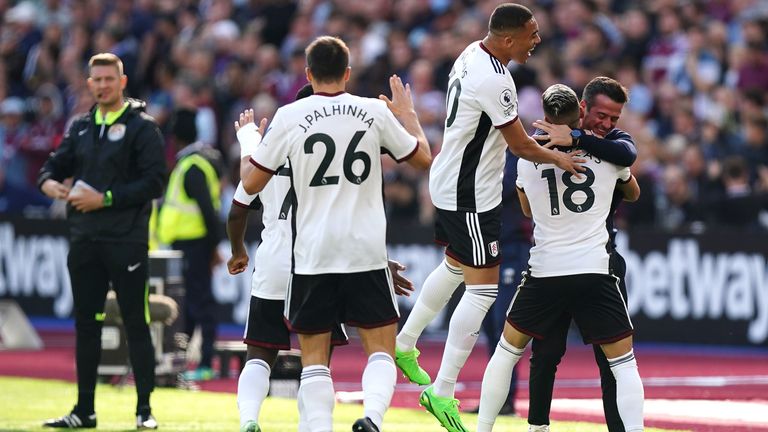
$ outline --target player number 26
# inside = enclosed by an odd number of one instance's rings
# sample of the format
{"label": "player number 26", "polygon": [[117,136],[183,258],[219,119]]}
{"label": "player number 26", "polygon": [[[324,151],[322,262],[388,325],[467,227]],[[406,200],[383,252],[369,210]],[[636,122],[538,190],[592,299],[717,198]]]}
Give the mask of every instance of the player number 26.
{"label": "player number 26", "polygon": [[[332,137],[323,133],[315,133],[308,137],[304,144],[304,150],[305,154],[313,154],[314,150],[315,144],[320,143],[325,145],[325,153],[318,167],[309,184],[312,187],[321,186],[334,185],[339,183],[339,176],[327,176],[325,175],[335,155],[336,149],[336,145]],[[369,155],[363,151],[355,151],[366,131],[357,131],[352,138],[345,152],[343,164],[344,175],[347,180],[354,184],[360,184],[368,178],[371,168],[371,159]],[[363,166],[362,173],[356,174],[353,170],[353,163],[358,160],[362,162]]]}

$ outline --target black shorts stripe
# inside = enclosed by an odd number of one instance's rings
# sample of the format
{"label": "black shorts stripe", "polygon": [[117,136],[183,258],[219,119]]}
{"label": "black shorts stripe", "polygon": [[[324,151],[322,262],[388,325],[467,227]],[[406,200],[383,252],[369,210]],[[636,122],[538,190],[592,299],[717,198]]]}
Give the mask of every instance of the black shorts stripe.
{"label": "black shorts stripe", "polygon": [[[289,176],[291,183],[291,187],[288,194],[292,196],[292,202],[293,210],[291,213],[291,229],[292,233],[291,252],[291,273],[293,274],[295,267],[295,254],[294,256],[295,243],[297,235],[297,216],[299,203],[298,203],[292,170],[291,171]],[[288,161],[291,167],[294,165],[288,157]]]}
{"label": "black shorts stripe", "polygon": [[465,148],[460,167],[457,182],[457,209],[463,211],[476,211],[476,200],[475,185],[476,175],[485,142],[489,135],[491,130],[492,124],[490,117],[482,111],[473,137],[467,144]]}

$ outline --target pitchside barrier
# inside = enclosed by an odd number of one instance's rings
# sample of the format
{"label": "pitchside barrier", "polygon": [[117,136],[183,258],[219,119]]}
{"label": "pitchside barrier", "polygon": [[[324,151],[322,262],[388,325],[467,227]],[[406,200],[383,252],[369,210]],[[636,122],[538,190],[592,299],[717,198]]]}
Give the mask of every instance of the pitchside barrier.
{"label": "pitchside barrier", "polygon": [[[768,233],[743,232],[712,229],[697,234],[686,232],[666,233],[655,230],[634,229],[619,234],[618,245],[627,262],[628,308],[636,329],[636,340],[643,342],[665,342],[768,347]],[[55,220],[3,219],[0,215],[0,298],[14,299],[29,317],[71,317],[72,302],[66,263],[68,247],[65,221]],[[408,266],[406,274],[418,288],[443,258],[442,250],[431,241],[431,227],[406,227],[389,224],[389,256]],[[222,264],[214,273],[214,295],[218,301],[221,323],[245,323],[250,295],[250,270],[233,278]],[[258,228],[249,229],[248,249],[252,258],[258,244]],[[416,297],[400,298],[401,314],[406,316]],[[428,329],[437,331],[445,327],[448,317],[444,314]],[[225,240],[220,246],[222,256],[229,256],[229,247]]]}

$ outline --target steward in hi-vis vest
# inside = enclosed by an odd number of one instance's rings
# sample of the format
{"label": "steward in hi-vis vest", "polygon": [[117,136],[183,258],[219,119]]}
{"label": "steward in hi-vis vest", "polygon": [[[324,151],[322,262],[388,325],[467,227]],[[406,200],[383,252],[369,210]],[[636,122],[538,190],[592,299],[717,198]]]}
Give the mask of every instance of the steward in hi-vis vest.
{"label": "steward in hi-vis vest", "polygon": [[189,372],[187,378],[195,380],[212,378],[211,362],[216,331],[216,305],[211,286],[212,268],[221,261],[217,248],[221,235],[221,224],[219,219],[220,199],[220,153],[198,140],[195,121],[196,111],[181,109],[174,114],[172,130],[178,151],[176,165],[171,174],[163,203],[158,216],[157,237],[161,243],[170,244],[172,248],[183,252],[183,274],[186,291],[185,306],[185,331],[190,337],[199,324],[202,334],[202,347],[201,360],[196,370]]}

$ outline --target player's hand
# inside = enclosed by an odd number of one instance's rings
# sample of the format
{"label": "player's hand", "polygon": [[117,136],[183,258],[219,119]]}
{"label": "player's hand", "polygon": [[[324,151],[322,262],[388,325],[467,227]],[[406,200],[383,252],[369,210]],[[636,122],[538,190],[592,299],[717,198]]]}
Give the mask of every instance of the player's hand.
{"label": "player's hand", "polygon": [[389,80],[390,87],[392,92],[392,97],[391,101],[386,95],[379,95],[379,99],[385,101],[391,112],[397,117],[410,113],[415,113],[410,86],[409,84],[403,85],[402,80],[396,75],[392,75]]}
{"label": "player's hand", "polygon": [[392,275],[394,289],[396,294],[408,297],[414,290],[413,282],[398,273],[402,271],[406,270],[406,267],[397,261],[389,260],[388,263],[389,268]]}
{"label": "player's hand", "polygon": [[586,159],[584,159],[580,153],[565,153],[556,149],[552,149],[556,156],[555,165],[564,170],[574,175],[578,178],[582,178],[581,172],[587,171],[581,164],[586,163]]}
{"label": "player's hand", "polygon": [[531,137],[538,141],[545,141],[549,140],[548,144],[544,144],[544,148],[550,148],[555,146],[566,147],[572,146],[573,140],[570,134],[572,129],[569,126],[565,125],[552,124],[544,120],[536,120],[533,124],[533,126],[547,133],[546,134],[538,135]]}
{"label": "player's hand", "polygon": [[236,132],[240,130],[243,127],[250,123],[254,123],[254,118],[255,118],[253,109],[247,109],[241,112],[239,116],[239,120],[234,122],[234,127]]}
{"label": "player's hand", "polygon": [[77,210],[85,213],[103,208],[104,206],[104,194],[94,190],[83,188],[76,194],[69,194],[66,198],[69,203]]}
{"label": "player's hand", "polygon": [[230,257],[227,263],[227,267],[230,274],[235,275],[243,272],[247,269],[249,261],[248,255],[244,251],[241,253],[237,253]]}
{"label": "player's hand", "polygon": [[44,194],[49,197],[53,199],[66,199],[69,193],[70,188],[55,180],[51,179],[47,179],[42,185],[41,189]]}

